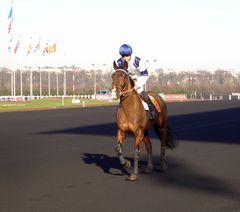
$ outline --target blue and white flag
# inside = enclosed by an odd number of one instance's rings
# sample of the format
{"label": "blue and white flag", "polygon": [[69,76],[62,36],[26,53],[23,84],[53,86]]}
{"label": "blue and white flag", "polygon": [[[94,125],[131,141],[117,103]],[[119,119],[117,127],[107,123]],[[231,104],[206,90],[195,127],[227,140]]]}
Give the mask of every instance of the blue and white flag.
{"label": "blue and white flag", "polygon": [[8,18],[8,19],[12,18],[13,14],[13,8],[12,5],[9,13]]}

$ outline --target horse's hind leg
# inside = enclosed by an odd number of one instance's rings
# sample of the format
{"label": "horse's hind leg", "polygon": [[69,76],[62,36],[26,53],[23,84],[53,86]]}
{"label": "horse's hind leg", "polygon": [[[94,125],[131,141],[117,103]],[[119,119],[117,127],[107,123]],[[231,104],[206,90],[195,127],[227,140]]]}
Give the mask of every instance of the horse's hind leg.
{"label": "horse's hind leg", "polygon": [[123,156],[122,151],[122,144],[126,136],[126,133],[121,130],[118,130],[117,135],[117,143],[119,143],[115,146],[115,150],[118,155],[120,162],[124,167],[129,168],[131,166],[131,162],[130,161],[125,159]]}
{"label": "horse's hind leg", "polygon": [[163,171],[167,170],[168,166],[168,162],[167,160],[165,150],[166,152],[166,147],[168,140],[168,131],[166,126],[161,126],[157,125],[155,126],[154,127],[154,128],[156,132],[159,137],[161,142],[160,153],[160,167],[161,171]]}
{"label": "horse's hind leg", "polygon": [[152,173],[153,167],[152,152],[152,147],[150,139],[147,133],[147,131],[144,135],[144,140],[143,138],[145,145],[145,147],[147,151],[148,156],[148,160],[147,167],[145,171],[147,173]]}

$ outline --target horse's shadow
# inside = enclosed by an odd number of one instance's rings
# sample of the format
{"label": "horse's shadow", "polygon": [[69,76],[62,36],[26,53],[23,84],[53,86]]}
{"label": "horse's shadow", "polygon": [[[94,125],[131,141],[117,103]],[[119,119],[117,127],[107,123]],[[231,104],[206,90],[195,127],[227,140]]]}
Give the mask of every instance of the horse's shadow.
{"label": "horse's shadow", "polygon": [[104,173],[114,175],[121,175],[119,176],[126,175],[130,175],[128,171],[120,164],[118,157],[111,157],[107,155],[101,154],[84,153],[82,157],[81,157],[85,164],[90,164],[88,165],[94,164],[98,167],[100,167]]}
{"label": "horse's shadow", "polygon": [[[111,157],[107,155],[103,154],[83,153],[83,155],[81,158],[85,164],[91,165],[92,164],[96,165],[96,166],[101,168],[104,173],[108,174],[121,176],[124,175],[130,176],[130,172],[133,171],[133,167],[127,168],[127,169],[122,166],[124,165],[121,165],[118,157]],[[142,174],[146,174],[145,169],[147,165],[147,162],[144,160],[140,160],[139,163],[139,172]],[[156,168],[154,167],[153,171],[158,172],[162,172],[160,168]],[[132,165],[133,163],[133,159],[131,158],[125,157],[125,159],[129,160],[131,163]],[[154,166],[160,166],[160,164],[158,163],[154,163]]]}
{"label": "horse's shadow", "polygon": [[[171,167],[169,167],[168,173],[162,174],[161,169],[154,168],[154,173],[151,178],[153,182],[157,182],[161,184],[166,184],[177,187],[197,190],[202,192],[211,193],[215,195],[219,195],[228,196],[239,201],[239,192],[236,188],[231,186],[228,181],[222,179],[215,176],[208,176],[201,173],[182,163],[179,163],[173,159],[171,159]],[[84,153],[82,157],[81,157],[84,163],[89,165],[93,164],[102,169],[103,173],[114,175],[123,176],[125,175],[130,176],[130,175],[127,169],[123,168],[119,161],[118,157],[111,157],[107,155],[103,154]],[[144,160],[139,161],[140,171],[143,175],[144,173],[143,169],[148,164]],[[158,166],[160,165],[157,161],[153,165]],[[133,160],[129,158],[127,158],[132,164]],[[157,157],[153,160],[156,161]]]}

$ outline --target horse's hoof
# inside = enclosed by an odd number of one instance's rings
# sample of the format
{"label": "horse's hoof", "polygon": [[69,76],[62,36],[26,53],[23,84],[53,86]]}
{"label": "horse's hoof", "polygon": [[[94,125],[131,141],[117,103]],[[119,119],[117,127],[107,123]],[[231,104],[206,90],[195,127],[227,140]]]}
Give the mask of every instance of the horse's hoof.
{"label": "horse's hoof", "polygon": [[131,166],[131,162],[128,160],[127,159],[124,165],[125,168],[130,168]]}
{"label": "horse's hoof", "polygon": [[153,167],[148,167],[145,169],[145,173],[148,174],[152,174],[153,170]]}
{"label": "horse's hoof", "polygon": [[160,170],[163,172],[167,170],[168,166],[168,162],[166,157],[162,157],[160,160]]}
{"label": "horse's hoof", "polygon": [[131,174],[129,178],[126,179],[129,181],[137,181],[138,179],[137,175],[135,174]]}

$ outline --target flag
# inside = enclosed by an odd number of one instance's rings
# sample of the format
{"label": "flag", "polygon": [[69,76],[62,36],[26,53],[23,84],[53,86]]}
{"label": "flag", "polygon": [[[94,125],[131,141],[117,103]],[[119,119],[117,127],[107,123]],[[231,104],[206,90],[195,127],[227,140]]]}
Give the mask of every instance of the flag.
{"label": "flag", "polygon": [[27,51],[27,55],[31,53],[32,49],[32,45],[30,44]]}
{"label": "flag", "polygon": [[9,41],[9,43],[8,50],[10,54],[11,51],[12,39],[12,34],[11,37]]}
{"label": "flag", "polygon": [[19,39],[17,43],[16,44],[16,45],[14,49],[14,52],[16,55],[18,48],[20,48],[20,40]]}
{"label": "flag", "polygon": [[13,10],[12,5],[9,13],[8,18],[8,19],[12,18],[13,14]]}
{"label": "flag", "polygon": [[12,20],[11,20],[8,27],[8,34],[11,32]]}
{"label": "flag", "polygon": [[48,47],[46,47],[46,52],[48,53],[52,53],[56,52],[56,43],[54,43],[54,44]]}
{"label": "flag", "polygon": [[43,57],[47,51],[48,54],[48,43],[47,41],[45,48],[43,50]]}
{"label": "flag", "polygon": [[13,19],[13,7],[11,6],[8,17],[9,20],[10,18],[10,20],[8,28],[8,35],[11,31]]}
{"label": "flag", "polygon": [[39,41],[36,46],[34,50],[35,53],[37,51],[40,50],[40,41]]}
{"label": "flag", "polygon": [[12,43],[12,34],[11,37],[9,41],[9,43]]}

